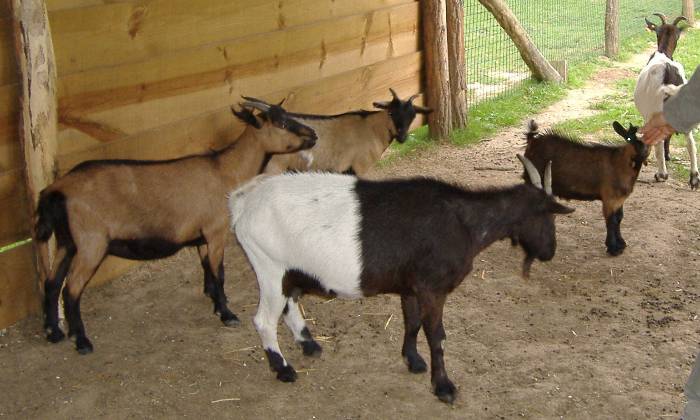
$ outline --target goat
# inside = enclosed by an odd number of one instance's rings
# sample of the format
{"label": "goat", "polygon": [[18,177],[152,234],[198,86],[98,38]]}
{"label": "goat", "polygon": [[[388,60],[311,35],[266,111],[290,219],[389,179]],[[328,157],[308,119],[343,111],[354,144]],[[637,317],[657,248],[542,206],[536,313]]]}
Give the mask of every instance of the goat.
{"label": "goat", "polygon": [[[607,230],[606,245],[608,253],[613,256],[620,255],[627,245],[621,235],[620,226],[623,216],[623,203],[632,192],[642,165],[648,157],[649,147],[639,140],[636,135],[637,127],[630,125],[626,130],[617,120],[613,124],[614,131],[625,139],[626,145],[616,146],[578,142],[554,131],[548,131],[540,134],[535,120],[530,120],[528,128],[525,156],[532,161],[538,171],[544,170],[546,164],[551,161],[554,175],[553,195],[563,198],[589,201],[601,199]],[[527,180],[531,179],[526,171],[523,176]]]}
{"label": "goat", "polygon": [[[656,25],[645,18],[648,29],[656,33],[657,39],[657,50],[653,53],[648,62],[639,74],[634,93],[634,101],[637,108],[647,123],[653,114],[663,110],[663,103],[668,97],[676,93],[680,86],[687,82],[683,66],[672,59],[682,30],[676,25],[687,18],[681,15],[670,24],[666,23],[666,18],[663,14],[655,13],[661,20],[661,26]],[[662,182],[668,179],[668,174],[665,161],[670,160],[670,136],[662,143],[655,145],[655,153],[658,169],[654,179],[658,182]],[[693,191],[700,186],[700,177],[698,173],[696,144],[692,132],[685,134],[686,144],[691,166],[689,184]]]}
{"label": "goat", "polygon": [[[85,161],[40,192],[35,233],[36,240],[47,241],[54,232],[58,246],[53,267],[45,267],[50,276],[45,280],[44,321],[48,341],[56,343],[65,337],[58,324],[58,300],[64,277],[69,276],[63,292],[64,305],[70,336],[75,335],[77,351],[82,354],[90,353],[94,348],[86,335],[79,308],[82,292],[106,255],[139,260],[163,258],[174,254],[183,247],[197,246],[204,271],[204,291],[214,301],[214,311],[225,325],[236,325],[239,319],[228,309],[224,287],[223,253],[227,234],[226,193],[260,172],[268,154],[293,152],[314,146],[315,138],[313,130],[289,117],[281,107],[244,102],[242,111],[231,110],[247,124],[245,130],[234,143],[221,151],[161,161],[111,160]],[[257,118],[247,106],[265,111],[265,119]]]}
{"label": "goat", "polygon": [[[288,171],[320,171],[363,175],[380,159],[382,154],[395,138],[400,144],[406,140],[409,128],[417,113],[424,114],[430,113],[431,109],[412,104],[417,95],[402,101],[393,89],[389,89],[393,100],[384,102],[374,102],[374,106],[382,111],[370,111],[360,110],[334,115],[321,115],[290,113],[292,117],[313,128],[319,138],[316,145],[307,152],[273,156],[264,171],[268,174],[278,174]],[[244,97],[244,99],[265,104],[265,102],[254,98]]]}
{"label": "goat", "polygon": [[[426,363],[416,350],[417,335],[422,325],[430,348],[433,392],[444,402],[453,402],[456,391],[445,370],[443,358],[443,343],[445,336],[442,320],[443,308],[447,295],[459,285],[471,270],[474,257],[493,242],[507,238],[524,249],[523,275],[527,276],[534,258],[544,261],[552,259],[556,251],[555,214],[566,214],[574,210],[557,203],[551,195],[551,171],[545,172],[545,186],[522,184],[508,188],[471,191],[433,179],[424,178],[378,181],[363,180],[351,175],[319,173],[297,173],[274,176],[261,175],[230,195],[231,225],[256,274],[260,290],[260,300],[254,324],[259,333],[271,368],[282,382],[295,382],[296,372],[282,356],[277,340],[277,324],[281,314],[306,355],[317,355],[323,350],[313,339],[299,311],[297,299],[303,293],[355,298],[391,293],[400,294],[404,317],[405,333],[402,352],[410,372],[426,372]],[[536,182],[540,177],[530,162],[521,158]]]}

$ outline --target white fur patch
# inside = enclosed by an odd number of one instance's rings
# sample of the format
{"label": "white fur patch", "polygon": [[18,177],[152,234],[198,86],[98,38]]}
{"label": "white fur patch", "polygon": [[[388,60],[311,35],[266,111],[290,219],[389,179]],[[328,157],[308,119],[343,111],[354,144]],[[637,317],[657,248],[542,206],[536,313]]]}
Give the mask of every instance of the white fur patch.
{"label": "white fur patch", "polygon": [[[355,298],[361,297],[360,278],[362,269],[361,254],[361,245],[359,241],[360,217],[359,203],[354,189],[358,178],[352,176],[332,174],[305,173],[280,175],[259,180],[253,187],[246,185],[244,194],[231,193],[229,205],[233,219],[233,228],[241,245],[245,250],[254,249],[265,254],[271,261],[288,269],[297,269],[315,277],[327,291],[333,291],[340,297]],[[264,268],[253,266],[257,273]]]}
{"label": "white fur patch", "polygon": [[650,118],[652,114],[663,110],[664,99],[668,96],[667,90],[663,86],[663,82],[666,63],[678,69],[685,85],[686,81],[683,65],[670,59],[664,54],[657,51],[649,62],[641,71],[636,84],[634,95],[635,105],[646,122]]}

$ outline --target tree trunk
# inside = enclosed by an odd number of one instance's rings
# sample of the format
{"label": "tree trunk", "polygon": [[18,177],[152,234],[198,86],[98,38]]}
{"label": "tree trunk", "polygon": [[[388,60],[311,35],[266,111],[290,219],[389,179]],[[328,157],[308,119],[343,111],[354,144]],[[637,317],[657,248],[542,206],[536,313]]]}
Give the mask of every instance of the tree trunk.
{"label": "tree trunk", "polygon": [[[31,220],[34,220],[40,191],[52,182],[56,176],[57,124],[56,72],[52,41],[46,6],[44,0],[10,0],[12,10],[15,48],[22,86],[20,109],[19,139],[23,153],[25,166],[25,180]],[[46,243],[40,243],[34,240],[38,272],[43,280],[47,277],[54,250]]]}
{"label": "tree trunk", "polygon": [[428,115],[429,133],[432,138],[443,140],[448,139],[451,131],[451,108],[449,78],[447,37],[445,0],[422,0],[422,22],[425,71],[425,92],[427,106],[433,109],[432,113]]}
{"label": "tree trunk", "polygon": [[510,37],[519,51],[522,58],[531,71],[534,78],[541,81],[550,81],[561,82],[561,77],[558,73],[545,58],[530,39],[518,20],[511,10],[503,0],[478,0],[482,5],[487,8],[497,21]]}
{"label": "tree trunk", "polygon": [[447,0],[446,14],[447,18],[447,28],[449,63],[449,75],[450,87],[452,127],[458,129],[466,128],[467,122],[466,83],[466,72],[464,26],[464,0]]}
{"label": "tree trunk", "polygon": [[682,9],[682,14],[688,19],[688,23],[692,26],[696,25],[695,24],[695,15],[694,0],[683,0]]}
{"label": "tree trunk", "polygon": [[619,0],[607,0],[605,20],[605,55],[610,58],[616,57],[619,53],[619,42],[620,38],[619,29]]}

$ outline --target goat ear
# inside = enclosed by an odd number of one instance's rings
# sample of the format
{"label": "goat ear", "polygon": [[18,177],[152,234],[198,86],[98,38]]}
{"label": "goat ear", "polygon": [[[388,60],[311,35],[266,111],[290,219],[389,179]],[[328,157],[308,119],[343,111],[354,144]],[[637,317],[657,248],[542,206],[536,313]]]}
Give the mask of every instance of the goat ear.
{"label": "goat ear", "polygon": [[425,107],[414,105],[414,109],[416,113],[425,114],[429,114],[433,112],[433,109]]}
{"label": "goat ear", "polygon": [[646,18],[645,17],[646,26],[647,30],[654,32],[656,32],[657,26]]}
{"label": "goat ear", "polygon": [[561,204],[553,200],[552,200],[548,202],[547,206],[547,210],[549,213],[556,214],[569,214],[575,211],[575,209]]}
{"label": "goat ear", "polygon": [[377,108],[384,109],[388,109],[389,107],[390,102],[386,101],[381,101],[383,102],[373,102],[373,106]]}
{"label": "goat ear", "polygon": [[231,110],[234,115],[243,122],[256,128],[259,129],[263,126],[258,119],[253,113],[253,112],[245,108],[241,108],[241,111],[237,111],[232,105]]}
{"label": "goat ear", "polygon": [[614,122],[613,123],[613,127],[617,134],[618,134],[624,138],[627,139],[628,135],[628,133],[622,125],[617,121],[616,121]]}

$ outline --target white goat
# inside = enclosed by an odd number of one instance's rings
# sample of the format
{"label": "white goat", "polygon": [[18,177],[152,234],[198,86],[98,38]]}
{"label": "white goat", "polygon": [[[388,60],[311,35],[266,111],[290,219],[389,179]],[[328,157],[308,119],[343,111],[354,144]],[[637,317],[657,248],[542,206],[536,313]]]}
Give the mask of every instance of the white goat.
{"label": "white goat", "polygon": [[[654,14],[660,17],[662,23],[659,27],[646,19],[648,29],[655,32],[657,36],[657,49],[639,75],[635,89],[634,96],[635,104],[646,123],[654,113],[662,111],[664,102],[668,97],[674,95],[683,84],[687,83],[683,66],[672,59],[681,31],[676,25],[687,18],[680,16],[673,23],[668,24],[664,15],[660,14]],[[689,186],[694,190],[700,186],[700,179],[697,166],[697,153],[695,141],[691,132],[685,134],[690,163],[690,173]],[[658,169],[655,175],[655,181],[662,182],[669,179],[665,161],[671,159],[668,152],[670,137],[662,143],[655,145],[655,153]]]}

